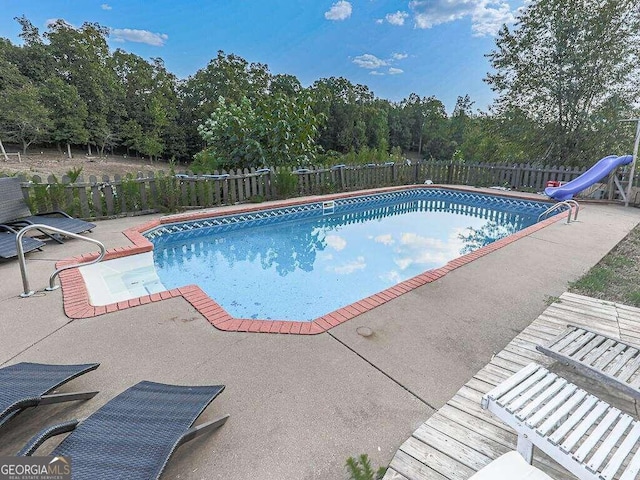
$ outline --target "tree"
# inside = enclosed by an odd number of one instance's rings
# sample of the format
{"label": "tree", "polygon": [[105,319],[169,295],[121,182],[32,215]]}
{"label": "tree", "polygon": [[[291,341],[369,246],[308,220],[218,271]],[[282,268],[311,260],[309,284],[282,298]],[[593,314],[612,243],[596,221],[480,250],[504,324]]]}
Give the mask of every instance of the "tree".
{"label": "tree", "polygon": [[[596,146],[589,145],[589,139],[600,136],[618,128],[617,120],[630,110],[640,91],[638,79],[640,72],[640,9],[636,0],[533,0],[521,13],[514,27],[503,26],[497,38],[495,50],[488,55],[495,72],[488,74],[486,80],[499,95],[493,107],[498,116],[510,111],[519,111],[543,132],[543,141],[538,145],[523,145],[542,159],[574,164],[593,161],[593,157],[613,151],[594,151]],[[597,148],[613,148],[618,145],[600,145]]]}
{"label": "tree", "polygon": [[319,135],[319,144],[327,151],[332,150],[341,152],[358,151],[365,147],[380,147],[385,148],[389,140],[382,141],[379,136],[388,130],[387,124],[386,111],[380,103],[376,103],[374,93],[366,86],[352,83],[343,77],[331,77],[317,80],[310,89],[314,102],[314,111],[326,118],[326,122],[322,125]]}
{"label": "tree", "polygon": [[68,158],[71,158],[71,144],[85,144],[89,139],[89,133],[85,126],[88,114],[86,105],[80,96],[75,86],[67,84],[57,77],[50,77],[45,83],[43,90],[43,99],[46,106],[52,113],[52,123],[51,140],[57,143],[62,142],[66,144]]}
{"label": "tree", "polygon": [[20,72],[36,84],[41,84],[54,74],[53,62],[47,46],[44,42],[40,34],[39,29],[32,24],[25,16],[14,18],[21,25],[21,32],[19,35],[23,42],[22,47],[15,47],[10,54],[9,60],[17,66]]}
{"label": "tree", "polygon": [[176,124],[178,115],[177,79],[165,69],[164,62],[159,58],[154,58],[151,63],[136,55],[117,49],[113,55],[113,64],[123,90],[123,111],[125,120],[121,123],[119,135],[126,146],[151,157],[155,157],[165,152],[167,144],[171,145],[171,154],[185,150],[181,144],[176,147],[172,145],[179,137]]}
{"label": "tree", "polygon": [[449,130],[450,139],[454,144],[457,149],[464,141],[465,133],[473,120],[473,113],[472,108],[474,103],[470,98],[468,94],[464,96],[458,96],[453,112],[449,120],[450,127]]}
{"label": "tree", "polygon": [[24,155],[32,143],[42,140],[46,140],[49,132],[50,125],[49,112],[41,100],[41,92],[36,85],[18,71],[17,66],[8,61],[0,54],[0,106],[0,134],[8,140],[18,142],[22,144]]}
{"label": "tree", "polygon": [[311,161],[315,155],[317,127],[320,117],[313,113],[311,96],[304,91],[294,98],[278,93],[257,99],[254,105],[246,96],[237,103],[229,102],[222,98],[218,98],[218,107],[204,124],[199,127],[199,131],[208,147],[196,156],[196,168],[211,171],[218,168],[243,168],[265,166],[292,165],[304,165]]}
{"label": "tree", "polygon": [[413,92],[396,107],[400,110],[400,131],[405,143],[399,145],[405,149],[417,151],[426,158],[443,159],[449,159],[453,152],[447,137],[447,117],[444,104],[433,96],[423,98]]}
{"label": "tree", "polygon": [[106,40],[110,31],[96,23],[85,23],[79,28],[75,28],[61,20],[49,25],[49,31],[44,35],[49,42],[48,51],[54,62],[56,75],[64,81],[76,87],[79,95],[87,107],[87,116],[85,127],[89,134],[88,149],[92,144],[100,147],[101,151],[114,141],[123,116],[123,95],[122,88],[114,69],[111,55]]}
{"label": "tree", "polygon": [[225,101],[237,104],[241,102],[244,97],[254,102],[268,93],[271,76],[266,65],[258,63],[250,63],[238,55],[232,54],[226,54],[222,51],[218,51],[216,58],[212,59],[206,67],[199,70],[179,86],[182,107],[181,122],[186,130],[187,149],[198,151],[202,146],[201,138],[198,133],[198,126],[208,119],[218,106],[218,100],[222,97]]}

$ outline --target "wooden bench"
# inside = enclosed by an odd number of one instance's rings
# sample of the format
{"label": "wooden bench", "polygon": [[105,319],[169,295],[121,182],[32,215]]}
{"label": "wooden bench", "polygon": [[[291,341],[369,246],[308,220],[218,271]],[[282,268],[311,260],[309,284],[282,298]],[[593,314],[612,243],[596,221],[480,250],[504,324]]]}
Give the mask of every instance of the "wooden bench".
{"label": "wooden bench", "polygon": [[537,350],[554,359],[569,364],[586,376],[597,380],[618,389],[637,400],[640,399],[640,351],[636,348],[626,344],[618,340],[582,327],[568,325],[566,330],[553,339],[547,346],[536,346]]}
{"label": "wooden bench", "polygon": [[531,363],[482,397],[482,407],[491,412],[515,430],[518,434],[517,451],[531,464],[534,445],[577,477],[584,480],[635,480],[640,472],[640,422],[535,363]]}

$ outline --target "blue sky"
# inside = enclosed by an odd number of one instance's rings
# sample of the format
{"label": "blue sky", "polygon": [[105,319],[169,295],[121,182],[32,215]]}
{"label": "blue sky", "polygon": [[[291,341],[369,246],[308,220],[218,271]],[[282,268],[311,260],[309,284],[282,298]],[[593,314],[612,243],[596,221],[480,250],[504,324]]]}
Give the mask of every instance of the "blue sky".
{"label": "blue sky", "polygon": [[60,18],[77,27],[86,21],[97,22],[111,29],[110,46],[135,53],[145,58],[162,57],[170,70],[183,79],[203,68],[218,50],[237,54],[250,61],[268,64],[271,72],[294,74],[306,87],[321,77],[343,76],[355,83],[367,84],[377,96],[397,101],[413,92],[423,96],[436,95],[451,112],[458,95],[470,94],[476,108],[486,109],[494,96],[483,80],[490,66],[484,55],[494,48],[495,34],[502,23],[510,23],[525,0],[306,0],[212,0],[208,1],[172,0],[137,1],[133,0],[2,0],[3,14],[0,18],[0,35],[18,44],[19,25],[12,18],[23,15],[44,32],[48,21]]}

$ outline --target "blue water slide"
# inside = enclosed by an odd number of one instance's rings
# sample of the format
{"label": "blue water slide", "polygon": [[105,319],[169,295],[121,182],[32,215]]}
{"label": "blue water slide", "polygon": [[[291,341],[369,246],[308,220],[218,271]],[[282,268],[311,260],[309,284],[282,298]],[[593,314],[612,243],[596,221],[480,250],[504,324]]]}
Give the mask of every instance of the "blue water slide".
{"label": "blue water slide", "polygon": [[632,155],[619,156],[611,155],[601,159],[592,167],[584,173],[575,179],[565,184],[558,187],[547,187],[543,193],[557,201],[562,201],[572,199],[574,195],[578,193],[604,178],[612,171],[620,166],[630,164],[633,159]]}

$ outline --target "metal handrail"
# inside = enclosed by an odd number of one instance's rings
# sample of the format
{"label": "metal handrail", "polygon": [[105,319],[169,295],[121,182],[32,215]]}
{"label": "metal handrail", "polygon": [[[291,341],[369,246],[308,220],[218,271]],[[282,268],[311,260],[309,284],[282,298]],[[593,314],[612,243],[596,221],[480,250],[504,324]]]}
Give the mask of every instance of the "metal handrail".
{"label": "metal handrail", "polygon": [[537,221],[539,221],[544,217],[554,211],[562,207],[568,207],[569,211],[567,219],[567,224],[571,223],[571,217],[573,210],[572,203],[575,203],[576,207],[576,213],[574,219],[577,219],[578,211],[579,207],[577,202],[574,200],[567,200],[556,203],[542,213],[538,217]]}
{"label": "metal handrail", "polygon": [[51,291],[60,287],[55,285],[55,277],[59,275],[62,271],[73,268],[94,264],[100,262],[104,257],[106,253],[106,248],[100,241],[87,237],[43,224],[34,224],[25,227],[20,230],[16,236],[16,246],[24,290],[20,297],[24,298],[32,296],[35,292],[30,289],[26,271],[26,263],[24,251],[22,244],[22,238],[28,231],[36,229],[39,230],[46,230],[74,238],[87,241],[98,245],[101,251],[97,258],[90,261],[64,266],[54,271],[49,280],[49,286],[44,290]]}
{"label": "metal handrail", "polygon": [[575,205],[575,213],[573,219],[573,221],[576,221],[578,217],[579,209],[580,209],[579,204],[576,200],[572,199],[570,199],[565,201],[565,202],[570,204],[571,205]]}

